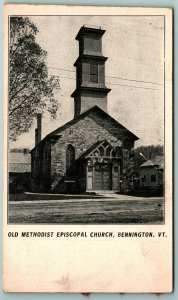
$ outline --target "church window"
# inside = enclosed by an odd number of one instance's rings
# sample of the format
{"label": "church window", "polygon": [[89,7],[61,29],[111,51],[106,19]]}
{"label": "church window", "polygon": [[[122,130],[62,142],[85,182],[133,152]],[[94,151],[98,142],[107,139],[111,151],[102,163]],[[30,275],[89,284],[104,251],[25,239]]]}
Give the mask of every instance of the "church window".
{"label": "church window", "polygon": [[100,156],[104,156],[104,150],[103,146],[100,146],[98,150],[99,150],[100,154]]}
{"label": "church window", "polygon": [[95,152],[94,150],[94,156],[99,156],[99,153],[98,148]]}
{"label": "church window", "polygon": [[91,63],[90,66],[90,81],[96,83],[98,82],[98,65],[96,64]]}
{"label": "church window", "polygon": [[108,144],[106,141],[102,144],[105,149],[108,145]]}
{"label": "church window", "polygon": [[113,150],[111,150],[111,155],[112,157],[116,157],[116,152]]}
{"label": "church window", "polygon": [[70,169],[73,164],[75,160],[75,148],[71,145],[70,144],[67,148],[66,155],[66,170]]}
{"label": "church window", "polygon": [[96,164],[95,166],[95,170],[98,171],[100,171],[100,164]]}
{"label": "church window", "polygon": [[81,65],[79,65],[77,69],[77,85],[80,85],[82,81],[82,72]]}
{"label": "church window", "polygon": [[93,166],[88,166],[88,172],[92,172],[93,170]]}
{"label": "church window", "polygon": [[112,150],[110,146],[109,145],[106,149],[106,156],[109,157],[111,156],[111,150]]}
{"label": "church window", "polygon": [[156,176],[157,175],[153,174],[151,176],[151,182],[156,182]]}
{"label": "church window", "polygon": [[114,172],[117,173],[118,171],[118,167],[114,167]]}

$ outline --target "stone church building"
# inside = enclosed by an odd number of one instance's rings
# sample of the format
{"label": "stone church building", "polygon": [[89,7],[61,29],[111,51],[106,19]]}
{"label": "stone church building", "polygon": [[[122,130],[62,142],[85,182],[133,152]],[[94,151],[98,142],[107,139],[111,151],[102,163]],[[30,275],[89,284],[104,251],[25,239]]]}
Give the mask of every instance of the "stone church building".
{"label": "stone church building", "polygon": [[100,28],[91,28],[82,26],[77,34],[76,39],[79,43],[79,56],[74,64],[76,68],[76,88],[70,97],[74,98],[74,118],[70,121],[49,134],[41,141],[41,115],[38,115],[37,122],[37,128],[35,134],[35,147],[31,150],[32,184],[32,191],[37,192],[50,192],[57,193],[102,191],[107,190],[120,191],[120,180],[124,172],[126,172],[129,164],[130,151],[134,146],[134,142],[139,138],[110,116],[107,112],[107,95],[110,91],[105,84],[105,63],[107,59],[102,53],[102,37],[105,31]]}

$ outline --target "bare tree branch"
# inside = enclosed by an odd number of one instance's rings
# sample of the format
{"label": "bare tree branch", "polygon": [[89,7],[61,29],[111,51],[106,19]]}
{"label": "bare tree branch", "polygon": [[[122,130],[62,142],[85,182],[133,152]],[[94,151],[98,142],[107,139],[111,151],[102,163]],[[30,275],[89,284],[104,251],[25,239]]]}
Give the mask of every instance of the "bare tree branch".
{"label": "bare tree branch", "polygon": [[[9,110],[9,116],[10,116],[18,109],[22,106],[22,104],[34,94],[34,90],[32,93],[23,99],[24,100],[20,102],[22,103],[20,103],[15,107],[11,110]],[[40,93],[35,95],[37,96],[36,97],[40,95]]]}

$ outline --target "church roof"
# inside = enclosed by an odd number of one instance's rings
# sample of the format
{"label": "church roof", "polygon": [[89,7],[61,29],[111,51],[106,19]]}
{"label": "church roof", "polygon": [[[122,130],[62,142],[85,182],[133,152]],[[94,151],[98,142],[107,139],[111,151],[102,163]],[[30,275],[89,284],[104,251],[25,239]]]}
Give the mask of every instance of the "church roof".
{"label": "church roof", "polygon": [[[29,152],[32,152],[37,146],[41,145],[48,139],[55,136],[55,137],[59,136],[60,137],[62,131],[63,131],[75,124],[86,117],[89,116],[97,123],[101,126],[105,127],[108,131],[117,136],[124,139],[128,138],[133,140],[134,141],[140,139],[125,127],[104,111],[102,109],[95,105],[86,111],[81,114],[76,118],[75,118],[53,131],[49,134],[35,147]],[[101,117],[100,119],[105,120],[105,122],[100,121],[100,123],[99,118],[95,118],[96,115]]]}
{"label": "church roof", "polygon": [[76,123],[81,119],[85,118],[85,117],[90,115],[94,112],[101,115],[103,117],[108,119],[112,125],[116,126],[117,128],[121,130],[125,133],[129,135],[134,139],[132,140],[138,140],[139,138],[126,128],[117,121],[104,111],[96,105],[95,105],[83,113],[77,118],[73,119],[67,123],[55,130],[51,133],[49,135],[53,134],[53,135],[61,133],[62,131]]}

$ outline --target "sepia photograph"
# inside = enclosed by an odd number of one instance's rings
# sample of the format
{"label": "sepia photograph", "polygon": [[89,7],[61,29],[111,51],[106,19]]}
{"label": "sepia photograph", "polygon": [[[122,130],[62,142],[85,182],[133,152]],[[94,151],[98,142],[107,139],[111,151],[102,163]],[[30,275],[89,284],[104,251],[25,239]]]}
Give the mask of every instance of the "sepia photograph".
{"label": "sepia photograph", "polygon": [[3,165],[3,288],[5,292],[81,293],[85,295],[91,293],[171,293],[173,289],[173,250],[172,157],[172,9],[151,7],[127,7],[7,4],[5,8],[4,23],[4,99],[3,103],[4,131]]}
{"label": "sepia photograph", "polygon": [[165,124],[165,15],[144,15],[31,15],[17,15],[9,16],[8,29],[9,34],[8,73],[8,196],[7,221],[11,224],[164,224],[165,190],[164,162]]}

